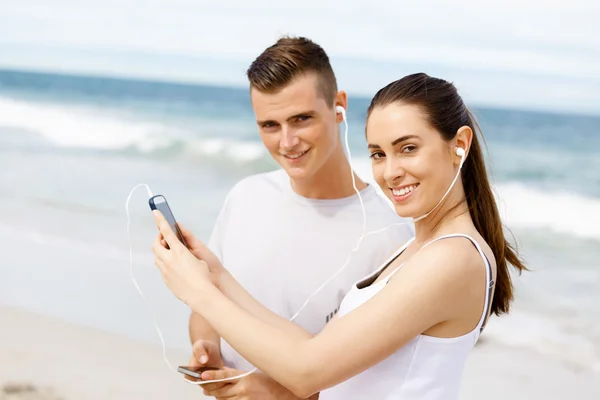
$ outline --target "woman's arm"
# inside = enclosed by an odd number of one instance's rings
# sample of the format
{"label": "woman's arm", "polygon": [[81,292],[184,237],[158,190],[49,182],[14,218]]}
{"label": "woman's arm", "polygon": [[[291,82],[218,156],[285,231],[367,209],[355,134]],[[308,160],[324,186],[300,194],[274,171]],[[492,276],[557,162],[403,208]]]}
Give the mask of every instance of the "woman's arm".
{"label": "woman's arm", "polygon": [[290,335],[288,331],[272,326],[238,306],[206,281],[189,305],[195,311],[204,316],[221,336],[246,359],[298,396],[305,397],[346,380],[383,360],[422,332],[439,323],[456,317],[457,311],[474,282],[485,282],[485,269],[481,267],[481,261],[470,243],[459,239],[446,239],[432,244],[419,252],[403,267],[401,279],[392,279],[386,288],[363,305],[344,316],[331,321],[322,332],[313,337]]}
{"label": "woman's arm", "polygon": [[[302,339],[312,338],[311,334],[298,325],[279,315],[273,312],[258,301],[249,293],[243,287],[229,272],[225,272],[222,276],[219,286],[220,292],[224,295],[234,304],[262,321],[292,337]],[[211,302],[211,299],[206,300]]]}
{"label": "woman's arm", "polygon": [[[223,293],[237,305],[264,321],[274,326],[289,332],[292,334],[307,338],[314,336],[289,320],[284,318],[273,312],[255,299],[222,265],[220,266],[219,289]],[[211,259],[219,260],[215,256],[208,258],[209,254],[202,254],[201,259]],[[211,252],[205,245],[203,252]],[[392,257],[393,251],[389,256]]]}

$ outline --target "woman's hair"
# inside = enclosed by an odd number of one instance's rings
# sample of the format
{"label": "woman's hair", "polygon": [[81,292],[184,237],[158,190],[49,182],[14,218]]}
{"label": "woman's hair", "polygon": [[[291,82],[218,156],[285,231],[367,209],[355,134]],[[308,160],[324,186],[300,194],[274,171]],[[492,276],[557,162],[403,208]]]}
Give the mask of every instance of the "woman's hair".
{"label": "woman's hair", "polygon": [[496,289],[490,312],[500,315],[508,312],[513,296],[513,289],[508,267],[508,263],[520,272],[527,269],[505,237],[496,202],[489,181],[479,140],[480,130],[472,114],[466,107],[453,84],[441,79],[431,77],[423,73],[416,73],[393,82],[378,91],[372,100],[367,113],[367,119],[374,108],[396,103],[419,106],[428,121],[441,135],[447,141],[452,141],[460,128],[467,125],[473,132],[472,143],[467,157],[462,167],[461,176],[470,215],[476,228],[489,245],[496,259],[497,270]]}

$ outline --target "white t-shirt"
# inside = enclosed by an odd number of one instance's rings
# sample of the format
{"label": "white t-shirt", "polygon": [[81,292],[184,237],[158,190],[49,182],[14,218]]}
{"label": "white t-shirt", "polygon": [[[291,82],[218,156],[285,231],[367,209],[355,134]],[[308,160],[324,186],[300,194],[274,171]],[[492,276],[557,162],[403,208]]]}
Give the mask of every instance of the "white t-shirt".
{"label": "white t-shirt", "polygon": [[[341,199],[311,199],[303,197],[293,191],[289,178],[283,169],[251,176],[237,183],[229,193],[221,210],[208,245],[221,260],[223,264],[250,294],[275,313],[289,319],[299,310],[309,296],[344,265],[362,233],[363,218],[357,194]],[[357,251],[352,254],[347,267],[318,293],[297,317],[294,322],[313,334],[319,332],[337,311],[343,298],[356,281],[375,270],[388,256],[413,236],[413,227],[409,222],[365,237]],[[398,216],[387,201],[370,184],[361,194],[367,217],[367,232],[379,230],[395,223],[406,221]],[[223,358],[227,366],[247,371],[254,367],[222,340],[221,345]]]}

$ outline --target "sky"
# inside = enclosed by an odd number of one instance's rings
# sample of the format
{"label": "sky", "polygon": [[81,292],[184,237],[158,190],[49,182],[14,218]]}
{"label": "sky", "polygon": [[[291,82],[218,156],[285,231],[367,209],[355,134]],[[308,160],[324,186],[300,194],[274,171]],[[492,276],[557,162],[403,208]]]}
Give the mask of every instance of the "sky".
{"label": "sky", "polygon": [[596,0],[456,1],[305,0],[301,2],[284,2],[272,0],[187,0],[0,0],[0,67],[59,71],[239,85],[246,85],[244,70],[258,54],[283,34],[307,36],[323,46],[330,56],[341,87],[351,93],[370,95],[389,82],[409,73],[423,71],[455,82],[466,100],[485,105],[570,111],[600,114],[600,3]]}

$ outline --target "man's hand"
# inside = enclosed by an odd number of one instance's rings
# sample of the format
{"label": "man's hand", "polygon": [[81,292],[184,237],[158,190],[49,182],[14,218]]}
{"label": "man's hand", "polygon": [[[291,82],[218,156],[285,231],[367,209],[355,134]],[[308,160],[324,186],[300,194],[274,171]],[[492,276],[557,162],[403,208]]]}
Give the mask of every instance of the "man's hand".
{"label": "man's hand", "polygon": [[[299,398],[285,388],[263,373],[256,372],[239,379],[231,381],[212,383],[202,385],[205,395],[214,397],[219,400],[224,399],[247,400],[298,400]],[[245,371],[226,368],[216,371],[207,371],[202,374],[202,379],[207,380],[220,379],[242,375]],[[315,395],[310,399],[317,399],[319,395]]]}
{"label": "man's hand", "polygon": [[193,353],[190,362],[190,366],[212,366],[216,367],[223,368],[224,364],[220,352],[218,344],[208,340],[204,340],[200,339],[193,343],[192,351]]}

